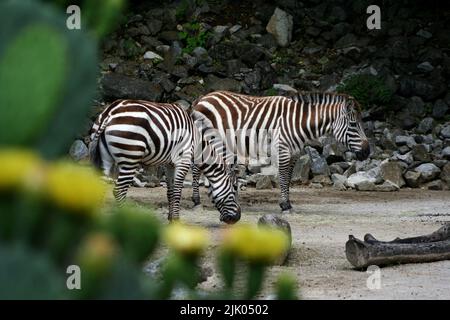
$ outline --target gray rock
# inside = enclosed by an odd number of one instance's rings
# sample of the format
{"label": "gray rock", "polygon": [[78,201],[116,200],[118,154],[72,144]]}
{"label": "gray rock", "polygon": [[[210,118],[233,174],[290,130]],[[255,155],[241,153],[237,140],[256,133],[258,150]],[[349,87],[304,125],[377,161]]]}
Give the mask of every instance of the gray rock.
{"label": "gray rock", "polygon": [[441,171],[437,166],[431,163],[426,163],[420,165],[414,169],[416,172],[420,173],[420,178],[422,182],[425,182],[430,181],[438,177]]}
{"label": "gray rock", "polygon": [[439,119],[444,117],[448,111],[449,109],[448,105],[446,104],[444,100],[440,99],[436,101],[433,107],[432,114],[433,117]]}
{"label": "gray rock", "polygon": [[394,152],[392,158],[394,160],[399,160],[404,162],[409,165],[410,164],[412,164],[414,160],[412,154],[412,152],[408,152],[405,154],[401,154],[398,152]]}
{"label": "gray rock", "polygon": [[417,69],[418,69],[423,72],[426,73],[433,71],[434,69],[433,65],[429,62],[428,61],[421,63],[418,66],[417,64]]}
{"label": "gray rock", "polygon": [[307,183],[309,180],[309,175],[311,167],[311,159],[309,155],[304,155],[297,159],[297,160],[294,166],[293,171],[292,178],[292,182],[297,183]]}
{"label": "gray rock", "polygon": [[287,250],[273,263],[276,265],[283,265],[286,261],[289,255],[292,244],[292,237],[291,228],[289,222],[275,214],[267,214],[258,219],[258,226],[268,227],[283,231],[288,237],[289,244]]}
{"label": "gray rock", "polygon": [[367,181],[362,181],[356,184],[355,185],[356,190],[361,191],[374,191],[376,190],[376,186],[373,182]]}
{"label": "gray rock", "polygon": [[421,29],[415,34],[418,36],[426,39],[430,39],[432,37],[432,33],[429,32],[423,29]]}
{"label": "gray rock", "polygon": [[70,157],[75,161],[85,160],[89,158],[89,152],[88,148],[85,143],[81,140],[75,140],[71,146],[69,152]]}
{"label": "gray rock", "polygon": [[376,185],[375,187],[375,191],[384,192],[388,192],[397,191],[401,188],[396,184],[394,183],[389,180],[388,180],[383,183],[384,184]]}
{"label": "gray rock", "polygon": [[257,174],[256,181],[256,188],[257,190],[268,189],[272,189],[272,181],[270,177],[265,175]]}
{"label": "gray rock", "polygon": [[144,80],[138,79],[123,75],[114,73],[108,73],[110,74],[105,74],[101,80],[101,84],[103,96],[107,99],[139,99],[151,101],[160,101],[162,96],[163,90],[159,84],[152,83]]}
{"label": "gray rock", "polygon": [[389,181],[398,186],[398,187],[402,187],[405,183],[402,173],[402,167],[395,161],[384,161],[381,165],[381,175],[384,181]]}
{"label": "gray rock", "polygon": [[395,137],[395,143],[399,146],[407,145],[410,148],[417,144],[412,136],[410,136],[399,135]]}
{"label": "gray rock", "polygon": [[339,165],[335,163],[334,163],[329,166],[330,169],[330,173],[333,174],[338,174],[342,175],[344,173],[344,169]]}
{"label": "gray rock", "polygon": [[431,132],[434,127],[435,123],[434,119],[430,117],[426,117],[428,118],[424,118],[419,124],[417,128],[417,132],[420,133],[425,134]]}
{"label": "gray rock", "polygon": [[319,154],[317,150],[309,146],[305,148],[305,149],[311,159],[311,172],[315,175],[330,175],[330,171],[327,163],[325,159]]}
{"label": "gray rock", "polygon": [[290,86],[286,84],[282,84],[277,83],[273,84],[273,89],[283,92],[288,93],[297,93],[298,91]]}
{"label": "gray rock", "polygon": [[292,37],[293,25],[293,17],[289,14],[282,10],[278,8],[276,8],[266,28],[267,32],[273,34],[277,41],[280,46],[285,47],[290,43]]}
{"label": "gray rock", "polygon": [[412,151],[412,155],[414,159],[414,160],[422,162],[427,162],[431,161],[430,155],[425,145],[421,144],[416,144],[418,145],[413,146]]}
{"label": "gray rock", "polygon": [[329,176],[327,175],[315,175],[311,181],[313,183],[319,183],[323,185],[332,185],[332,182]]}
{"label": "gray rock", "polygon": [[448,126],[443,127],[440,133],[443,138],[445,138],[449,139],[450,137],[450,125],[446,125]]}
{"label": "gray rock", "polygon": [[240,82],[233,79],[227,78],[219,78],[213,75],[208,75],[205,81],[206,83],[206,87],[211,91],[225,90],[226,91],[240,92],[242,87],[241,83]]}
{"label": "gray rock", "polygon": [[347,181],[347,177],[343,176],[345,175],[337,174],[336,173],[331,175],[331,179],[333,183],[333,188],[337,189],[338,190],[346,190],[346,188],[345,186]]}
{"label": "gray rock", "polygon": [[324,146],[322,154],[323,156],[326,160],[328,164],[330,164],[343,161],[343,158],[345,150],[342,145],[337,143],[338,142],[334,139],[330,140],[332,141],[326,141],[325,145]]}
{"label": "gray rock", "polygon": [[446,183],[449,188],[450,186],[450,162],[446,164],[445,164],[442,169],[441,171],[440,178],[442,181]]}
{"label": "gray rock", "polygon": [[431,190],[442,190],[443,188],[443,182],[440,180],[433,180],[435,181],[428,182],[425,186],[426,189]]}
{"label": "gray rock", "polygon": [[155,35],[161,30],[162,26],[162,21],[153,18],[147,20],[147,26],[149,31],[151,35]]}
{"label": "gray rock", "polygon": [[421,174],[419,172],[413,171],[408,171],[404,174],[404,178],[408,187],[416,188],[419,186],[420,182],[420,178]]}
{"label": "gray rock", "polygon": [[450,160],[450,146],[449,146],[445,148],[444,148],[441,153],[442,157],[446,159]]}
{"label": "gray rock", "polygon": [[373,175],[371,175],[367,172],[363,171],[359,171],[349,176],[346,182],[346,186],[353,188],[358,188],[359,185],[363,186],[367,186],[367,183],[370,183],[374,185],[377,180]]}
{"label": "gray rock", "polygon": [[160,61],[164,60],[164,58],[156,53],[152,51],[146,51],[143,58],[146,60],[162,60]]}

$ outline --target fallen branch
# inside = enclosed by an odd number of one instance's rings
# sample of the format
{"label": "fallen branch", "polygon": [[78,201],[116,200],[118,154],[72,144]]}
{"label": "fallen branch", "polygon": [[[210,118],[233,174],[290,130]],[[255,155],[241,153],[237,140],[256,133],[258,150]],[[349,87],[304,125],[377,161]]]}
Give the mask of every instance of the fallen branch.
{"label": "fallen branch", "polygon": [[393,264],[418,263],[446,260],[450,259],[450,224],[447,224],[438,230],[428,235],[402,239],[398,238],[389,242],[379,241],[370,234],[366,234],[363,241],[350,235],[346,245],[346,255],[349,262],[355,267],[359,269],[366,268],[371,265],[384,266]]}

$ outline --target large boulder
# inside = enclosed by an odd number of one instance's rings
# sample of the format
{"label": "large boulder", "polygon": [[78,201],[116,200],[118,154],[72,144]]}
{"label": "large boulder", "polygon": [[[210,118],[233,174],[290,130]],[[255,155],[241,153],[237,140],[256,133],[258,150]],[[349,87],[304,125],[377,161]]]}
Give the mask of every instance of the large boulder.
{"label": "large boulder", "polygon": [[418,144],[412,147],[412,155],[414,159],[415,160],[421,162],[427,162],[431,161],[430,154],[424,144]]}
{"label": "large boulder", "polygon": [[163,89],[160,85],[147,81],[115,73],[109,73],[104,75],[101,81],[102,93],[105,98],[113,100],[116,99],[139,99],[151,101],[160,101],[163,93]]}
{"label": "large boulder", "polygon": [[404,174],[404,178],[408,187],[415,188],[416,188],[419,186],[420,182],[420,178],[421,174],[419,172],[413,171],[408,171]]}
{"label": "large boulder", "polygon": [[276,8],[266,28],[267,32],[273,34],[279,46],[286,47],[290,42],[292,37],[293,25],[293,16],[284,11],[278,8]]}
{"label": "large boulder", "polygon": [[348,187],[363,191],[370,191],[375,189],[375,184],[378,180],[376,176],[370,170],[368,171],[359,171],[355,173],[348,177],[346,184]]}
{"label": "large boulder", "polygon": [[389,181],[393,183],[399,187],[401,187],[406,184],[405,183],[402,173],[402,168],[397,161],[386,161],[381,164],[381,175],[384,181]]}
{"label": "large boulder", "polygon": [[415,168],[416,173],[417,172],[421,174],[420,175],[421,182],[427,182],[432,180],[439,176],[441,172],[441,171],[437,166],[432,163],[424,163],[426,164],[422,164]]}
{"label": "large boulder", "polygon": [[315,175],[330,175],[330,171],[327,163],[325,159],[321,156],[317,150],[311,147],[305,147],[306,150],[311,159],[311,172]]}
{"label": "large boulder", "polygon": [[309,179],[309,175],[311,168],[311,159],[308,155],[304,155],[297,159],[297,160],[294,166],[291,181],[295,183],[307,183]]}
{"label": "large boulder", "polygon": [[448,126],[443,127],[440,133],[442,136],[443,137],[448,139],[449,137],[450,139],[450,125],[446,125]]}

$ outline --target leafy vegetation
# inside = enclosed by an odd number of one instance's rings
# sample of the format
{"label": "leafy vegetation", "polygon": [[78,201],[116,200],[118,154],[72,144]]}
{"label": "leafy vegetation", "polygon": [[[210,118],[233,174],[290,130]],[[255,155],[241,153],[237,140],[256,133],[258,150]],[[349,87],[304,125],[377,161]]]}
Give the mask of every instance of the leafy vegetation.
{"label": "leafy vegetation", "polygon": [[179,32],[179,38],[183,41],[185,46],[183,49],[183,53],[190,53],[197,47],[204,47],[208,38],[210,34],[204,30],[202,30],[201,26],[197,21],[192,23],[188,23],[183,26],[183,31]]}
{"label": "leafy vegetation", "polygon": [[366,74],[359,74],[350,77],[342,84],[338,86],[337,91],[341,93],[345,93],[350,95],[354,97],[361,104],[363,108],[367,108],[373,105],[388,105],[392,99],[393,93],[386,85],[383,80],[375,76]]}

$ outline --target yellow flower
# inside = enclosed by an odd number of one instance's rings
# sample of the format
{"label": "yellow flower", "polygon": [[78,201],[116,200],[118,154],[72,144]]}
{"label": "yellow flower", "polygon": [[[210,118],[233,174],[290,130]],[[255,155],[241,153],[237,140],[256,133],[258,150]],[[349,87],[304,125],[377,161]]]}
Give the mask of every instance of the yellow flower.
{"label": "yellow flower", "polygon": [[104,233],[95,233],[88,236],[81,247],[78,256],[79,262],[82,267],[88,269],[95,272],[102,273],[108,270],[112,263],[117,253],[117,249],[114,241],[108,234]]}
{"label": "yellow flower", "polygon": [[272,228],[261,226],[259,227],[242,224],[230,228],[225,231],[225,233],[222,245],[223,249],[227,250],[235,254],[241,258],[251,262],[266,263],[271,263],[288,250],[289,242],[289,238],[285,232]]}
{"label": "yellow flower", "polygon": [[208,234],[207,230],[200,227],[194,226],[190,226],[175,222],[168,226],[165,231],[164,237],[169,247],[178,252],[183,254],[190,255],[194,255],[198,254],[205,249],[208,244]]}
{"label": "yellow flower", "polygon": [[0,149],[0,190],[6,190],[8,189],[22,187],[26,181],[28,177],[34,175],[42,166],[42,162],[38,155],[31,151],[15,149]]}
{"label": "yellow flower", "polygon": [[90,213],[101,206],[107,187],[94,170],[88,167],[84,167],[68,162],[60,162],[50,166],[47,173],[46,190],[49,198],[58,205],[66,209]]}

